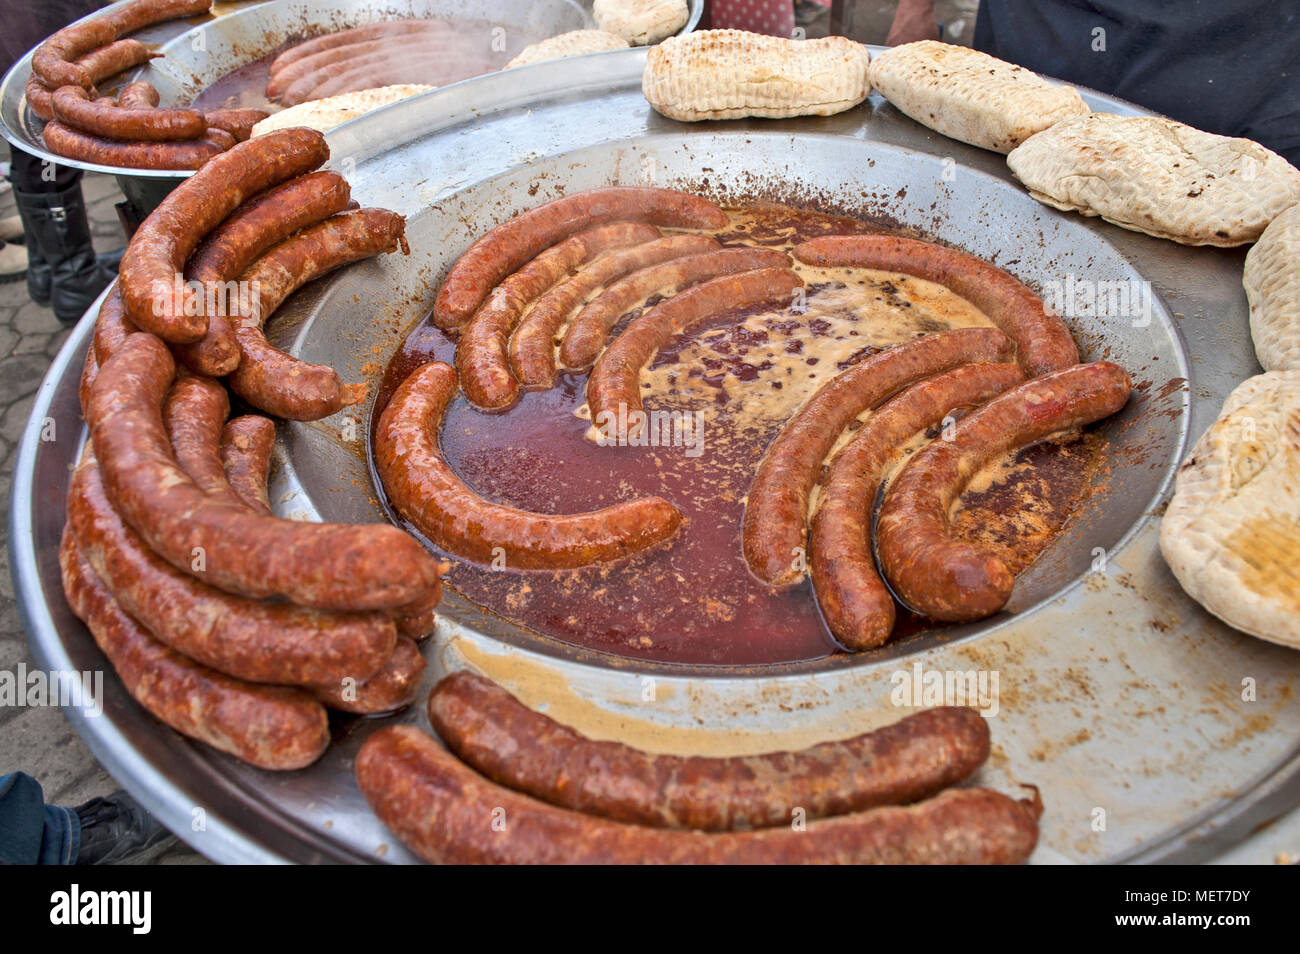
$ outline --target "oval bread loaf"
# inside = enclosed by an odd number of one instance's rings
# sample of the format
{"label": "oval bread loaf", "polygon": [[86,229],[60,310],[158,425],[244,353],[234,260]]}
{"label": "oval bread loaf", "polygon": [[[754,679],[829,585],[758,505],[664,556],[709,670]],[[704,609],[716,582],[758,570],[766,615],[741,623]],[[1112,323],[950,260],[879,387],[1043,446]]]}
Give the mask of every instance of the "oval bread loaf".
{"label": "oval bread loaf", "polygon": [[876,56],[870,67],[870,84],[904,114],[948,137],[1005,154],[1032,135],[1065,118],[1090,112],[1079,93],[1072,87],[1047,82],[1032,71],[969,48],[930,40],[900,45]]}
{"label": "oval bread loaf", "polygon": [[1263,232],[1258,242],[1247,255],[1243,275],[1243,283],[1250,306],[1250,330],[1259,362],[1267,371],[1300,370],[1300,204],[1290,207],[1275,218]]}
{"label": "oval bread loaf", "polygon": [[504,67],[505,69],[551,60],[587,54],[629,48],[629,43],[620,36],[601,30],[577,30],[554,36],[526,47]]}
{"label": "oval bread loaf", "polygon": [[1247,379],[1230,394],[1217,421],[1201,437],[1178,472],[1174,493],[1162,521],[1160,540],[1163,555],[1184,590],[1213,614],[1239,630],[1276,643],[1300,648],[1300,463],[1300,371],[1270,372]]}
{"label": "oval bread loaf", "polygon": [[600,30],[619,36],[633,45],[650,45],[674,34],[684,26],[689,16],[688,0],[595,0],[592,13]]}
{"label": "oval bread loaf", "polygon": [[1128,117],[1100,113],[1064,120],[1027,140],[1007,157],[1009,169],[1027,186],[1033,198],[1059,209],[1097,215],[1121,227],[1189,245],[1233,246],[1255,241],[1275,216],[1300,200],[1300,172],[1281,156],[1250,140],[1214,135],[1162,117]]}
{"label": "oval bread loaf", "polygon": [[839,36],[797,41],[734,30],[712,30],[670,38],[649,52],[643,77],[643,94],[654,109],[668,118],[690,121],[750,117],[780,118],[807,115],[831,116],[863,102],[872,90],[868,78],[869,54],[866,46]]}
{"label": "oval bread loaf", "polygon": [[257,123],[252,130],[253,138],[280,129],[297,126],[304,126],[324,132],[370,111],[436,88],[430,85],[400,84],[345,93],[307,102],[287,108]]}

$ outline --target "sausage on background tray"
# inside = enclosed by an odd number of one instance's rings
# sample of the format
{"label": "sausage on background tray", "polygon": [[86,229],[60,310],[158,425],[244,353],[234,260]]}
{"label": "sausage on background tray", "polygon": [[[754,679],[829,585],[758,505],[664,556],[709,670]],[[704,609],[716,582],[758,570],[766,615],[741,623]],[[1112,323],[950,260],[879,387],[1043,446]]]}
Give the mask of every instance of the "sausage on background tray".
{"label": "sausage on background tray", "polygon": [[629,324],[597,360],[588,379],[586,391],[593,423],[599,425],[603,415],[619,416],[621,407],[629,412],[642,409],[640,372],[671,338],[725,312],[776,302],[787,304],[804,285],[798,275],[789,268],[773,267],[719,277],[692,287],[648,310]]}
{"label": "sausage on background tray", "polygon": [[787,827],[719,833],[650,828],[603,819],[548,804],[497,785],[474,772],[418,727],[406,725],[382,728],[367,738],[356,758],[356,778],[363,795],[384,825],[416,854],[429,862],[535,864],[796,864],[1006,864],[1023,862],[1035,848],[1041,803],[1038,799],[1017,801],[985,788],[953,789],[908,807],[884,807],[808,823],[802,831]]}
{"label": "sausage on background tray", "polygon": [[46,123],[43,132],[44,142],[51,152],[67,158],[103,165],[156,170],[199,169],[223,151],[221,146],[202,138],[159,142],[155,141],[117,141],[81,132],[58,121]]}
{"label": "sausage on background tray", "polygon": [[177,141],[202,139],[208,126],[200,112],[187,109],[125,108],[104,105],[101,100],[93,100],[86,91],[77,87],[63,87],[53,94],[52,103],[55,116],[63,124],[91,135],[113,140],[134,142],[157,141]]}
{"label": "sausage on background tray", "polygon": [[74,614],[82,619],[131,696],[151,714],[180,733],[235,756],[261,769],[294,770],[314,763],[330,744],[328,720],[324,707],[304,690],[248,683],[196,663],[152,638],[117,604],[77,548],[73,535],[65,529],[59,556],[64,590]]}
{"label": "sausage on background tray", "polygon": [[519,397],[519,387],[509,367],[508,346],[510,337],[525,310],[540,296],[572,273],[581,265],[607,249],[640,244],[660,237],[660,231],[653,226],[636,223],[613,223],[586,230],[560,242],[542,252],[497,286],[462,330],[454,356],[462,390],[475,406],[490,410],[501,410],[513,404]]}
{"label": "sausage on background tray", "polygon": [[203,115],[208,126],[220,129],[228,133],[238,142],[243,142],[250,138],[254,126],[260,121],[269,117],[270,113],[261,109],[241,107],[237,108],[232,107],[207,111]]}
{"label": "sausage on background tray", "polygon": [[239,505],[208,496],[177,467],[161,417],[161,405],[176,371],[166,346],[149,334],[134,334],[100,370],[90,397],[90,428],[107,489],[123,517],[159,555],[180,570],[235,594],[251,597],[282,596],[304,606],[342,610],[390,609],[422,598],[438,579],[438,563],[414,538],[392,526],[307,523],[260,516]]}
{"label": "sausage on background tray", "polygon": [[364,209],[336,214],[287,238],[260,256],[240,277],[241,284],[259,290],[253,314],[240,317],[234,328],[241,355],[239,364],[227,379],[233,391],[254,407],[278,417],[295,420],[319,420],[363,399],[365,385],[344,385],[332,367],[307,363],[270,345],[261,325],[293,291],[315,278],[341,266],[383,253],[406,248],[403,217],[384,209]]}
{"label": "sausage on background tray", "polygon": [[878,806],[911,803],[968,780],[989,756],[989,730],[983,717],[974,708],[929,708],[873,732],[804,749],[734,757],[688,757],[647,753],[614,741],[595,741],[522,704],[506,690],[485,678],[462,669],[441,679],[428,698],[428,713],[434,729],[449,749],[476,771],[501,785],[558,806],[619,821],[651,826],[716,831],[788,825],[800,809],[810,818],[831,817]]}
{"label": "sausage on background tray", "polygon": [[324,51],[344,46],[349,46],[379,38],[399,38],[417,33],[449,31],[448,24],[442,21],[419,19],[404,19],[400,20],[388,20],[364,26],[327,34],[304,41],[279,54],[269,67],[269,75],[275,77],[294,63]]}
{"label": "sausage on background tray", "polygon": [[670,288],[679,292],[687,287],[715,278],[758,269],[790,266],[790,258],[778,250],[751,248],[726,248],[686,257],[681,257],[637,271],[611,286],[580,310],[566,331],[560,350],[561,364],[569,371],[585,370],[593,365],[621,317],[655,292]]}
{"label": "sausage on background tray", "polygon": [[671,538],[681,524],[681,513],[667,501],[654,496],[620,503],[593,512],[564,515],[538,514],[487,501],[464,484],[444,459],[437,442],[444,411],[457,392],[457,375],[450,365],[432,361],[416,370],[398,387],[382,413],[374,436],[376,466],[392,506],[425,536],[447,552],[487,565],[500,556],[510,569],[563,569],[619,560]]}
{"label": "sausage on background tray", "polygon": [[863,267],[911,275],[943,285],[978,308],[1016,343],[1018,360],[1028,376],[1036,376],[1079,363],[1078,348],[1061,318],[1050,310],[1038,295],[1007,272],[964,252],[922,241],[882,235],[822,236],[800,244],[792,251],[797,260],[810,265]]}
{"label": "sausage on background tray", "polygon": [[965,364],[1005,360],[1013,354],[1013,342],[996,328],[967,328],[931,335],[887,349],[857,363],[821,386],[789,420],[768,446],[749,488],[742,525],[742,549],[751,572],[759,579],[774,586],[791,585],[802,578],[805,553],[808,501],[825,459],[841,433],[861,414],[915,381]]}
{"label": "sausage on background tray", "polygon": [[719,248],[718,241],[708,236],[693,234],[666,236],[629,248],[612,251],[601,256],[577,274],[540,297],[519,323],[509,343],[509,358],[514,375],[523,387],[542,389],[551,387],[557,373],[554,339],[573,311],[601,288],[629,273],[664,261]]}
{"label": "sausage on background tray", "polygon": [[833,460],[821,487],[820,504],[813,518],[809,539],[809,570],[818,603],[828,629],[842,645],[854,651],[883,645],[892,633],[896,613],[893,597],[877,572],[871,540],[871,518],[878,487],[900,455],[903,444],[915,434],[943,425],[946,416],[954,409],[977,406],[1026,379],[1015,363],[969,364],[919,382],[881,406]]}
{"label": "sausage on background tray", "polygon": [[877,547],[883,572],[903,603],[931,619],[947,622],[979,619],[999,611],[1013,592],[1014,574],[996,555],[980,547],[955,540],[950,534],[949,513],[972,476],[983,466],[1003,453],[1116,414],[1127,403],[1133,386],[1125,370],[1112,363],[1104,361],[1067,368],[1028,381],[1000,395],[954,425],[950,440],[934,441],[911,458],[891,484],[883,502],[877,524]]}
{"label": "sausage on background tray", "polygon": [[437,294],[433,316],[434,325],[445,330],[457,330],[469,320],[495,286],[542,250],[582,229],[618,220],[645,221],[659,226],[685,228],[722,228],[728,218],[712,201],[667,189],[628,187],[605,187],[560,198],[523,213],[497,227],[475,241],[450,269]]}

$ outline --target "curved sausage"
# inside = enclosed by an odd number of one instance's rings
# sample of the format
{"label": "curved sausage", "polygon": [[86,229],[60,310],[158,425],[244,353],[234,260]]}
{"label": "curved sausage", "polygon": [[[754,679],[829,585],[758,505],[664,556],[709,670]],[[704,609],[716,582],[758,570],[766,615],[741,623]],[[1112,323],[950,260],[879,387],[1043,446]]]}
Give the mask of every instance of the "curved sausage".
{"label": "curved sausage", "polygon": [[176,379],[164,400],[162,416],[176,462],[183,472],[204,492],[238,504],[241,500],[227,481],[219,450],[222,430],[230,409],[229,399],[225,388],[213,379],[184,374]]}
{"label": "curved sausage", "polygon": [[832,462],[821,487],[820,504],[813,518],[809,539],[809,571],[824,621],[840,644],[853,651],[883,646],[891,634],[896,617],[893,597],[877,573],[871,542],[871,518],[877,489],[898,457],[900,445],[917,433],[939,426],[953,409],[977,406],[1026,379],[1015,363],[969,364],[916,383],[880,407]]}
{"label": "curved sausage", "polygon": [[[282,596],[304,606],[348,610],[386,609],[411,603],[425,595],[438,581],[438,564],[414,538],[396,528],[382,525],[356,526],[299,522],[259,516],[242,507],[207,495],[176,466],[161,418],[161,406],[175,370],[171,355],[156,337],[135,333],[100,370],[90,397],[90,428],[107,489],[123,517],[161,557],[180,570],[233,593],[249,597]],[[203,569],[195,569],[196,552],[203,556]]]}
{"label": "curved sausage", "polygon": [[234,329],[225,315],[215,313],[223,310],[233,314],[237,309],[231,307],[232,296],[238,301],[238,287],[230,285],[264,251],[303,228],[314,224],[346,208],[350,200],[350,188],[343,176],[331,171],[320,171],[297,177],[245,202],[211,233],[189,259],[185,271],[187,279],[198,283],[215,296],[219,290],[226,308],[208,308],[209,329],[198,342],[177,346],[178,356],[194,371],[214,377],[229,375],[240,362],[240,352]]}
{"label": "curved sausage", "polygon": [[356,755],[357,784],[377,816],[395,836],[426,861],[443,863],[712,864],[876,863],[881,864],[1002,864],[1024,862],[1036,845],[1041,801],[1016,801],[988,789],[954,789],[909,807],[884,807],[809,823],[803,831],[785,827],[746,832],[709,833],[648,828],[597,818],[547,804],[499,786],[478,775],[416,726],[389,726],[370,735]]}
{"label": "curved sausage", "polygon": [[208,128],[200,112],[186,109],[130,108],[125,109],[107,106],[100,100],[93,100],[85,90],[73,85],[56,90],[51,101],[56,118],[66,125],[90,134],[112,140],[143,142],[188,140],[202,138]]}
{"label": "curved sausage", "polygon": [[717,241],[709,236],[694,234],[664,236],[633,247],[606,253],[571,278],[542,295],[519,323],[509,344],[509,357],[512,370],[519,383],[525,388],[544,389],[551,387],[557,372],[555,357],[555,337],[572,312],[598,290],[629,273],[664,261],[720,248]]}
{"label": "curved sausage", "polygon": [[462,331],[455,353],[455,363],[466,397],[478,408],[501,411],[516,402],[519,395],[519,387],[510,370],[507,350],[510,337],[525,310],[542,294],[552,288],[584,263],[607,249],[639,244],[658,238],[661,232],[653,226],[636,223],[614,223],[590,229],[564,240],[540,253],[495,288]]}
{"label": "curved sausage", "polygon": [[202,137],[206,141],[210,142],[219,147],[222,151],[226,151],[234,147],[237,143],[234,136],[222,129],[215,127],[207,127]]}
{"label": "curved sausage", "polygon": [[839,436],[857,416],[917,380],[967,364],[1006,360],[1012,353],[1013,342],[996,328],[966,328],[928,336],[881,351],[849,368],[821,386],[787,422],[769,445],[758,467],[748,492],[742,526],[742,549],[751,573],[769,585],[784,586],[800,581],[804,573],[808,499],[826,458]]}
{"label": "curved sausage", "polygon": [[483,564],[501,555],[510,569],[571,568],[621,559],[672,538],[681,523],[681,514],[663,498],[648,497],[577,515],[548,515],[533,513],[485,500],[463,483],[442,457],[437,437],[443,414],[457,390],[456,373],[450,365],[432,361],[416,370],[399,386],[381,415],[375,435],[375,459],[380,478],[395,509],[425,536],[446,551]]}
{"label": "curved sausage", "polygon": [[567,329],[560,348],[560,364],[569,371],[581,371],[593,366],[621,317],[654,293],[670,289],[674,295],[688,287],[714,278],[765,268],[790,267],[790,258],[778,250],[751,248],[724,248],[701,254],[678,258],[636,272],[611,286],[579,311]]}
{"label": "curved sausage", "polygon": [[118,95],[118,105],[125,109],[150,109],[158,107],[161,99],[157,89],[150,83],[146,81],[135,81],[122,88]]}
{"label": "curved sausage", "polygon": [[105,13],[103,19],[111,25],[117,35],[132,33],[161,22],[209,13],[212,0],[134,0],[122,7]]}
{"label": "curved sausage", "polygon": [[272,346],[263,333],[262,324],[299,286],[341,266],[383,253],[405,248],[403,216],[379,208],[339,213],[284,240],[257,259],[240,277],[240,282],[259,290],[256,306],[234,326],[241,354],[240,362],[228,379],[231,389],[252,406],[272,415],[293,420],[319,420],[363,399],[365,385],[344,385],[331,367],[307,363]]}
{"label": "curved sausage", "polygon": [[316,761],[329,745],[328,719],[324,707],[303,690],[250,684],[198,664],[153,639],[116,603],[79,552],[71,532],[65,529],[59,556],[64,590],[74,614],[81,618],[132,697],[151,714],[180,733],[264,769],[289,770],[305,767]]}
{"label": "curved sausage", "polygon": [[392,653],[397,639],[393,624],[383,613],[331,613],[286,604],[248,600],[222,592],[172,568],[152,552],[139,535],[124,524],[107,497],[95,457],[89,452],[73,475],[68,498],[69,523],[88,562],[122,608],[147,627],[158,640],[187,657],[223,673],[253,682],[311,686],[335,684],[346,678],[362,680],[378,673]]}
{"label": "curved sausage", "polygon": [[126,316],[125,309],[120,293],[120,286],[115,286],[105,297],[98,312],[93,333],[93,347],[98,363],[104,363],[119,349],[129,335],[138,331]]}
{"label": "curved sausage", "polygon": [[299,43],[278,55],[269,67],[269,75],[275,77],[293,63],[320,52],[342,46],[352,45],[376,38],[393,36],[400,37],[423,31],[447,31],[447,24],[440,21],[417,19],[383,21],[365,26],[325,34]]}
{"label": "curved sausage", "polygon": [[599,358],[591,371],[586,390],[593,425],[601,428],[603,422],[618,420],[620,415],[641,410],[643,406],[640,383],[641,371],[670,339],[719,314],[772,302],[789,302],[796,291],[803,288],[803,282],[793,270],[778,267],[761,269],[716,278],[690,288],[650,309],[629,324]]}
{"label": "curved sausage", "polygon": [[406,636],[397,639],[393,650],[388,659],[377,672],[360,682],[353,680],[313,688],[314,695],[330,709],[354,714],[373,715],[393,712],[408,706],[415,700],[427,665],[415,642]]}
{"label": "curved sausage", "polygon": [[269,117],[270,113],[261,109],[241,107],[233,107],[208,111],[203,114],[206,124],[210,127],[220,129],[228,133],[238,142],[243,142],[250,138],[254,126],[259,122]]}
{"label": "curved sausage", "polygon": [[275,438],[275,425],[270,419],[259,415],[244,415],[227,421],[221,432],[219,453],[226,480],[241,500],[252,510],[266,516],[273,515],[267,493],[267,479]]}
{"label": "curved sausage", "polygon": [[133,67],[163,56],[136,39],[124,38],[91,51],[78,59],[75,63],[85,69],[93,85],[97,85],[103,81]]}
{"label": "curved sausage", "polygon": [[719,229],[728,222],[725,214],[716,205],[704,199],[671,190],[651,188],[607,187],[565,196],[521,214],[495,228],[474,242],[450,269],[438,293],[433,314],[434,325],[444,330],[456,330],[469,320],[493,288],[541,250],[582,229],[617,220],[647,221],[658,226]]}
{"label": "curved sausage", "polygon": [[428,710],[433,729],[455,755],[493,782],[554,805],[618,821],[650,826],[715,831],[772,827],[790,823],[799,808],[810,818],[825,818],[883,805],[913,803],[969,779],[989,755],[989,729],[975,709],[953,707],[926,709],[876,731],[791,752],[783,751],[743,757],[690,757],[651,754],[614,741],[595,741],[523,705],[500,685],[463,669],[443,678],[429,695]]}
{"label": "curved sausage", "polygon": [[974,256],[932,243],[884,235],[855,235],[814,238],[797,246],[792,253],[798,261],[815,266],[852,266],[899,272],[941,284],[977,307],[1016,343],[1018,361],[1031,378],[1079,363],[1078,348],[1061,318],[1049,309],[1038,295],[1008,273]]}
{"label": "curved sausage", "polygon": [[222,151],[221,147],[205,139],[182,140],[161,142],[140,141],[132,142],[117,141],[88,134],[71,128],[56,120],[46,124],[42,132],[46,147],[53,153],[67,158],[109,166],[155,170],[197,170]]}
{"label": "curved sausage", "polygon": [[25,87],[25,96],[28,106],[35,115],[47,122],[54,119],[52,100],[52,92],[40,82],[34,74],[29,77]]}
{"label": "curved sausage", "polygon": [[[478,47],[462,42],[452,42],[443,50],[431,52],[412,47],[407,55],[394,59],[380,56],[366,57],[344,65],[343,71],[328,76],[305,92],[297,95],[297,102],[320,99],[355,91],[405,84],[444,86],[488,72],[501,62],[477,52]],[[282,102],[292,105],[295,97],[291,91],[282,98]],[[298,88],[306,82],[300,81],[294,88]]]}
{"label": "curved sausage", "polygon": [[933,442],[914,456],[894,480],[885,497],[877,523],[877,546],[882,570],[901,600],[915,611],[938,621],[964,621],[987,617],[1002,608],[1014,588],[1014,574],[997,556],[979,547],[954,540],[949,534],[949,513],[973,474],[997,456],[1063,431],[1077,428],[1118,412],[1127,403],[1132,387],[1128,374],[1117,365],[1105,361],[1071,367],[1036,378],[1002,394],[956,424],[949,440]]}
{"label": "curved sausage", "polygon": [[375,64],[398,58],[405,59],[421,51],[436,52],[446,57],[456,51],[458,38],[440,32],[426,30],[356,42],[341,46],[332,47],[298,59],[271,74],[265,89],[266,98],[274,100],[284,98],[286,106],[295,104],[290,100],[291,91],[297,93],[295,97],[318,98],[307,95],[317,86],[348,71],[354,66]]}
{"label": "curved sausage", "polygon": [[78,399],[83,419],[86,417],[90,395],[94,381],[98,373],[98,363],[93,345],[88,348],[83,362],[83,366],[78,385]]}
{"label": "curved sausage", "polygon": [[209,164],[174,189],[138,228],[120,263],[120,284],[128,313],[137,326],[175,344],[199,341],[207,330],[207,317],[187,314],[173,291],[184,264],[201,240],[252,195],[320,166],[330,154],[324,137],[317,131],[296,126],[253,139],[213,158]]}

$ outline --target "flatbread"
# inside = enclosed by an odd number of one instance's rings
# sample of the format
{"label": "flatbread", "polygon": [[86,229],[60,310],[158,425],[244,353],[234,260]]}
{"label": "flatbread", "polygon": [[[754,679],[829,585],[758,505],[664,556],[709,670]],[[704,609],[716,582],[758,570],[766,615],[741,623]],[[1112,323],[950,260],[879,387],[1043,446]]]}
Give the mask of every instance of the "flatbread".
{"label": "flatbread", "polygon": [[1090,112],[1075,88],[1047,82],[1032,71],[969,48],[930,40],[902,44],[876,56],[870,67],[871,85],[907,116],[948,137],[1005,154],[1036,133],[1066,118]]}
{"label": "flatbread", "polygon": [[1008,166],[1036,199],[1058,209],[1099,216],[1121,227],[1189,245],[1234,246],[1255,241],[1274,217],[1300,200],[1300,172],[1281,156],[1250,140],[1216,135],[1161,117],[1128,117],[1099,113],[1062,121],[1026,141],[1008,156]]}
{"label": "flatbread", "polygon": [[567,57],[628,48],[630,44],[620,36],[601,30],[576,30],[555,36],[528,46],[506,65],[506,69]]}
{"label": "flatbread", "polygon": [[1160,540],[1163,555],[1185,591],[1213,614],[1244,633],[1300,649],[1300,371],[1271,372],[1248,379],[1230,394],[1219,418],[1199,440],[1177,474],[1174,494],[1162,521]]}
{"label": "flatbread", "polygon": [[1274,219],[1247,255],[1243,275],[1243,283],[1250,306],[1250,330],[1259,362],[1267,371],[1300,370],[1300,205],[1293,205]]}
{"label": "flatbread", "polygon": [[303,126],[324,132],[370,111],[433,89],[432,85],[400,84],[350,92],[307,102],[287,108],[259,122],[253,127],[251,135],[256,137],[278,129]]}
{"label": "flatbread", "polygon": [[688,0],[595,0],[592,13],[598,28],[622,37],[633,45],[648,45],[656,43],[674,34],[684,26],[689,16]]}

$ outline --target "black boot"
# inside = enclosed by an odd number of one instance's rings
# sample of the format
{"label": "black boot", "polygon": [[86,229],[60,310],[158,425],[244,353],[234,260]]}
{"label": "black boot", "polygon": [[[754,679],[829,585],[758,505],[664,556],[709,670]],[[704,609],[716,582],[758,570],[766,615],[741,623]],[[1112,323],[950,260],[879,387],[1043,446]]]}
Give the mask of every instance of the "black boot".
{"label": "black boot", "polygon": [[43,257],[35,237],[35,227],[22,203],[18,203],[18,210],[22,222],[28,263],[26,276],[29,298],[42,307],[49,305],[51,290],[51,268]]}
{"label": "black boot", "polygon": [[176,841],[176,837],[145,811],[143,807],[125,791],[120,790],[104,798],[95,798],[75,808],[81,827],[80,847],[76,861],[79,865],[102,864],[141,863],[151,860]]}
{"label": "black boot", "polygon": [[49,302],[58,320],[66,325],[75,323],[116,275],[120,252],[98,257],[94,252],[81,187],[79,183],[67,189],[49,193],[28,193],[15,190],[15,196],[25,224],[29,225],[41,258],[50,270]]}

